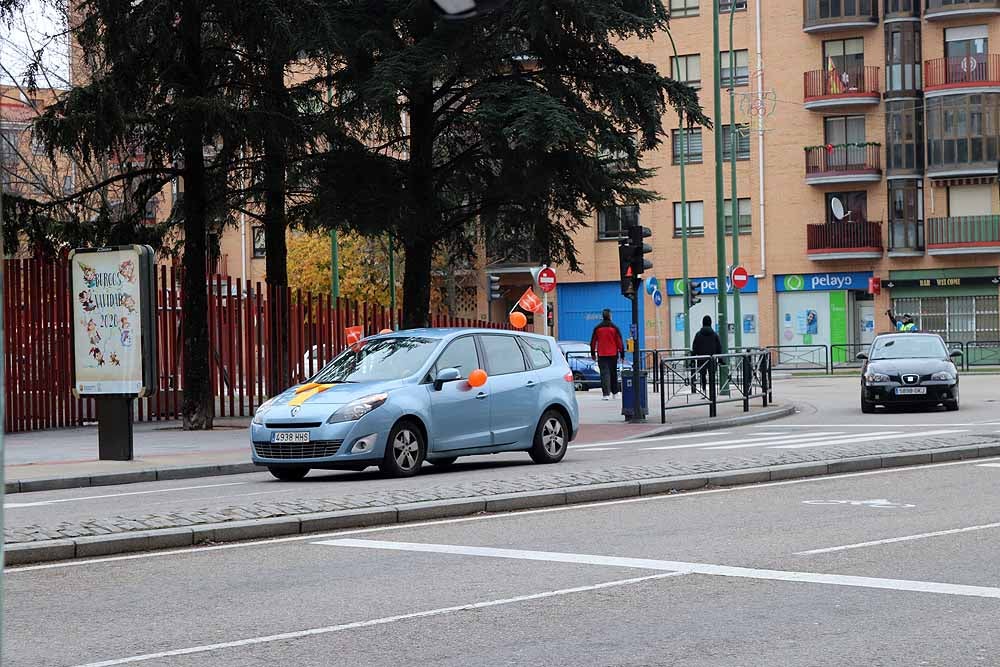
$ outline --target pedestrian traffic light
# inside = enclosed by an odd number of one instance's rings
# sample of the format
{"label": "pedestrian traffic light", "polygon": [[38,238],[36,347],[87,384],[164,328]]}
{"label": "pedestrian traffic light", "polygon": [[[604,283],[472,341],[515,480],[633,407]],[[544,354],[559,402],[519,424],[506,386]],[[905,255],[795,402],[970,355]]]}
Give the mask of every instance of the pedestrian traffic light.
{"label": "pedestrian traffic light", "polygon": [[501,298],[500,287],[500,276],[496,275],[488,275],[488,301],[491,303]]}
{"label": "pedestrian traffic light", "polygon": [[633,277],[638,278],[653,266],[651,261],[645,258],[646,255],[652,253],[652,247],[648,244],[644,243],[644,239],[650,237],[652,233],[650,229],[639,225],[636,225],[629,228],[629,242],[631,249],[631,265]]}
{"label": "pedestrian traffic light", "polygon": [[695,280],[689,280],[685,292],[688,309],[701,302],[701,294],[702,287],[700,282]]}
{"label": "pedestrian traffic light", "polygon": [[621,294],[627,298],[634,298],[636,294],[636,286],[631,265],[632,249],[628,241],[623,239],[619,244],[620,275],[621,287]]}

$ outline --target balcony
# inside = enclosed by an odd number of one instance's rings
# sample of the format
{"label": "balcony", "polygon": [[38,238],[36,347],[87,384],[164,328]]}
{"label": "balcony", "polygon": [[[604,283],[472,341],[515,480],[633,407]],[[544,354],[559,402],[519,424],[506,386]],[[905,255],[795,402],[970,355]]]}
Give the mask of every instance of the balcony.
{"label": "balcony", "polygon": [[803,0],[803,30],[807,33],[816,33],[849,30],[857,30],[865,28],[877,27],[879,23],[878,0]]}
{"label": "balcony", "polygon": [[980,16],[1000,15],[1000,0],[927,0],[925,15],[926,21],[944,20],[958,18],[964,18]]}
{"label": "balcony", "polygon": [[929,98],[955,94],[994,92],[1000,92],[1000,54],[985,54],[962,57],[942,58],[925,61],[925,96]]}
{"label": "balcony", "polygon": [[849,259],[872,259],[879,258],[883,255],[882,221],[864,221],[862,222],[843,222],[820,224],[811,224],[807,226],[807,251],[809,259],[816,261],[827,261]]}
{"label": "balcony", "polygon": [[846,183],[868,183],[881,181],[881,143],[851,143],[845,144],[805,147],[805,175],[806,183],[812,185],[820,185]]}
{"label": "balcony", "polygon": [[927,220],[927,246],[928,254],[937,255],[991,253],[1000,253],[1000,214],[941,218],[934,218]]}
{"label": "balcony", "polygon": [[880,68],[873,66],[864,66],[831,71],[826,69],[817,70],[804,73],[804,105],[806,109],[827,111],[832,109],[873,105],[880,103]]}

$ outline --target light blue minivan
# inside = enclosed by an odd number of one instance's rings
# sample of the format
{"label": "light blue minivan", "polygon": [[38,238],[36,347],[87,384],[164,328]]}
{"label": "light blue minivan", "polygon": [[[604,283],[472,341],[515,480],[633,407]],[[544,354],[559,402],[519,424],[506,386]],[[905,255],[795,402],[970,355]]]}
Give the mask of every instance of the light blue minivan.
{"label": "light blue minivan", "polygon": [[251,424],[252,460],[283,481],[302,480],[311,469],[361,470],[376,465],[388,476],[416,475],[425,461],[438,466],[448,466],[461,456],[525,450],[536,463],[559,463],[579,429],[579,413],[571,371],[554,338],[526,333],[478,329],[416,329],[367,338],[344,351],[310,379],[261,404]]}

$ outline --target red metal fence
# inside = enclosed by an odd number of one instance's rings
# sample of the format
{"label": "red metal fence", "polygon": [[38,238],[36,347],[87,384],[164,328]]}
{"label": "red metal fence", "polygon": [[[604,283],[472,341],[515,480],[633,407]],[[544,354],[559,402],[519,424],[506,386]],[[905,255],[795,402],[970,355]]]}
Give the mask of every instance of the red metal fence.
{"label": "red metal fence", "polygon": [[[361,325],[367,335],[392,326],[389,308],[286,288],[277,288],[217,274],[210,279],[208,315],[210,343],[209,360],[217,417],[250,416],[262,401],[286,388],[268,386],[273,361],[268,341],[272,312],[288,319],[290,370],[293,382],[307,378],[346,346],[344,328]],[[72,395],[73,357],[68,263],[31,260],[5,260],[4,294],[6,410],[4,432],[18,432],[79,425],[94,418],[95,408],[92,399],[77,399]],[[180,419],[183,386],[181,293],[179,271],[161,265],[157,273],[158,383],[156,395],[136,401],[135,416],[139,422]],[[508,328],[501,324],[438,315],[432,318],[433,326]],[[277,301],[277,310],[268,306],[272,300]]]}

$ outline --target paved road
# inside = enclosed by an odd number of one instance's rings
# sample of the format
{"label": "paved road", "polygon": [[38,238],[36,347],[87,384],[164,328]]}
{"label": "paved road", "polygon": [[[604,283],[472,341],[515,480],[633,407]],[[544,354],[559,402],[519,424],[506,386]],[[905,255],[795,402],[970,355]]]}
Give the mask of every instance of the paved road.
{"label": "paved road", "polygon": [[801,461],[803,456],[817,458],[882,453],[931,440],[940,441],[942,446],[970,434],[1000,434],[1000,417],[990,396],[994,394],[989,386],[997,378],[982,376],[967,376],[961,412],[882,413],[862,416],[856,406],[856,380],[849,378],[808,378],[782,382],[777,393],[793,397],[801,413],[777,422],[708,433],[686,434],[632,441],[623,440],[573,445],[564,461],[557,466],[534,466],[523,453],[462,459],[452,470],[441,471],[429,466],[415,479],[399,480],[381,478],[374,468],[362,473],[315,471],[300,483],[280,483],[265,473],[9,495],[5,504],[7,527],[54,524],[121,515],[132,517],[169,512],[183,512],[261,502],[271,504],[356,495],[426,490],[438,487],[515,480],[556,473],[572,475],[623,467],[688,466],[712,468],[727,462],[736,462],[735,467],[747,467],[754,462],[776,464]]}
{"label": "paved road", "polygon": [[1000,547],[1000,459],[952,463],[509,514],[104,559],[7,570],[5,665],[141,664],[158,665],[555,665],[995,665],[1000,649],[1000,568],[995,557]]}

